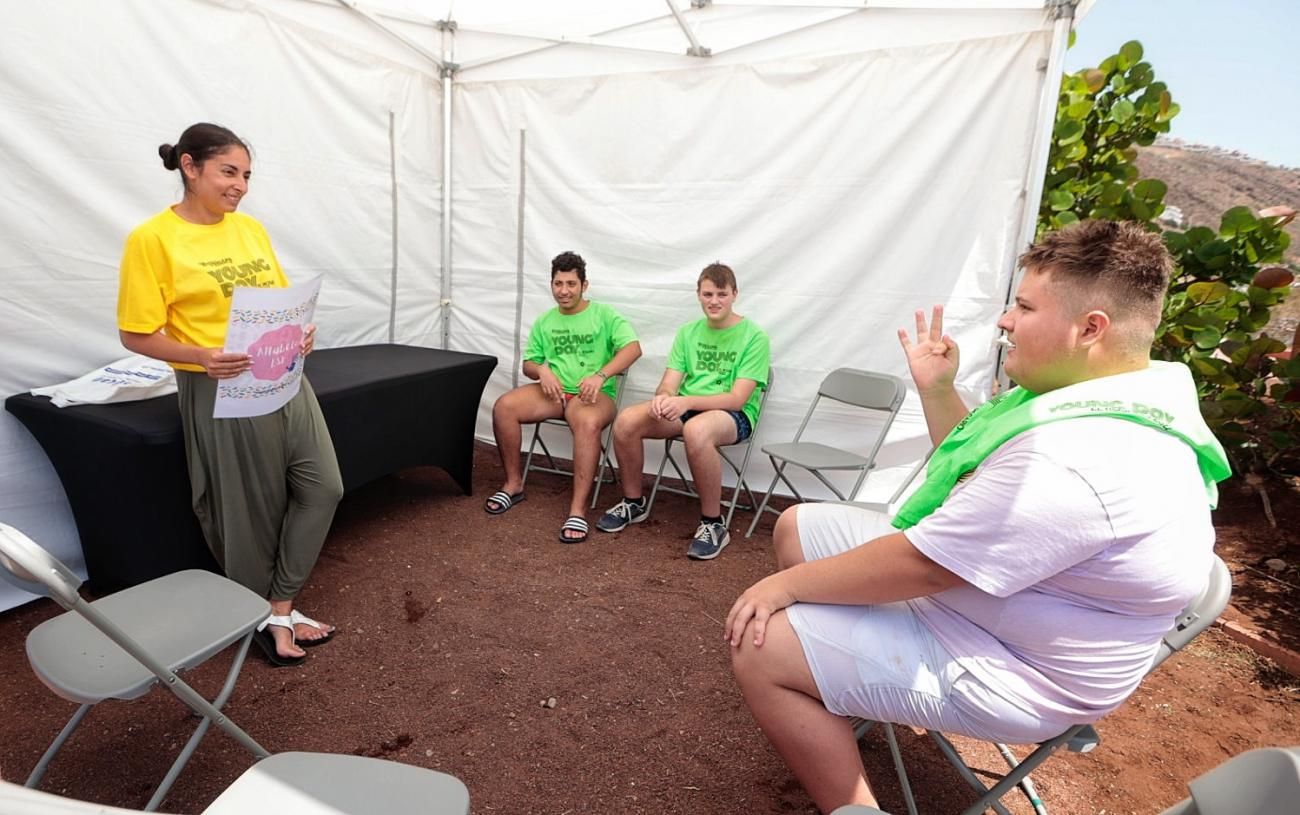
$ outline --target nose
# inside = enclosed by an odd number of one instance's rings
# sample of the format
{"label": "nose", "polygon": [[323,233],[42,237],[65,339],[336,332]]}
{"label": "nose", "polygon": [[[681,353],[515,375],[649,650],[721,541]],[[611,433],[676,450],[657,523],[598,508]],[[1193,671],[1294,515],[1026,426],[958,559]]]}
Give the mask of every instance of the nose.
{"label": "nose", "polygon": [[1013,329],[1014,322],[1011,316],[1012,312],[1008,310],[1003,312],[996,324],[999,329],[1010,333]]}

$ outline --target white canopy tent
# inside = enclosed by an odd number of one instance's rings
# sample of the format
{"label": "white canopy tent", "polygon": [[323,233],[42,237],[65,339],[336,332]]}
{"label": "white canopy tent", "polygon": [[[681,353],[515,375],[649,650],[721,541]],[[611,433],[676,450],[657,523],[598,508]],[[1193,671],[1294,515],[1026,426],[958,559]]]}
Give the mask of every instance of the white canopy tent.
{"label": "white canopy tent", "polygon": [[[320,347],[391,341],[492,354],[500,359],[480,409],[479,436],[490,440],[490,404],[518,380],[518,352],[530,321],[549,306],[549,257],[571,248],[588,259],[592,298],[608,302],[630,318],[646,351],[629,376],[627,403],[648,397],[660,377],[675,328],[699,315],[692,288],[700,267],[718,258],[737,269],[741,291],[737,307],[771,334],[776,379],[758,441],[788,439],[824,373],[843,364],[906,374],[894,334],[917,307],[945,303],[949,330],[964,348],[960,388],[975,402],[988,394],[997,364],[993,324],[1011,286],[1015,258],[1031,236],[1073,2],[1050,0],[807,2],[441,0],[59,0],[9,6],[0,36],[0,150],[6,158],[8,190],[0,210],[1,332],[0,397],[67,380],[123,355],[114,322],[118,258],[128,230],[180,196],[178,179],[160,168],[155,148],[194,121],[218,121],[251,141],[255,176],[243,208],[265,223],[291,280],[325,274],[317,317]],[[80,559],[76,530],[57,478],[39,446],[13,417],[0,412],[0,516],[73,564]],[[889,494],[928,447],[919,405],[912,396],[862,497],[879,500]],[[864,435],[847,413],[834,432],[844,446]],[[771,469],[755,456],[752,478],[765,484]],[[22,601],[0,594],[0,609]]]}

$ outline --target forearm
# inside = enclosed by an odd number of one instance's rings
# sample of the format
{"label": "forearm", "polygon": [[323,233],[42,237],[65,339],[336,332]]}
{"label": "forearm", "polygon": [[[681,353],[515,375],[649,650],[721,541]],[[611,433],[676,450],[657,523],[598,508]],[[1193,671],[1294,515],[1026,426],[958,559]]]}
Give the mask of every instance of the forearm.
{"label": "forearm", "polygon": [[522,364],[522,373],[528,378],[532,380],[539,380],[541,375],[541,371],[546,364],[545,361],[539,363],[525,360]]}
{"label": "forearm", "polygon": [[962,584],[961,578],[931,560],[914,547],[900,531],[873,540],[842,554],[799,564],[781,573],[788,580],[787,589],[797,602],[862,605],[894,602],[932,595]]}
{"label": "forearm", "polygon": [[204,349],[182,343],[160,332],[148,334],[119,330],[120,341],[125,348],[131,352],[167,362],[203,366]]}
{"label": "forearm", "polygon": [[604,374],[605,378],[616,376],[624,372],[638,359],[643,355],[639,342],[631,342],[618,350],[610,360],[597,369],[597,373]]}
{"label": "forearm", "polygon": [[953,387],[949,386],[934,392],[920,394],[928,431],[933,445],[938,446],[956,426],[965,418],[969,410]]}

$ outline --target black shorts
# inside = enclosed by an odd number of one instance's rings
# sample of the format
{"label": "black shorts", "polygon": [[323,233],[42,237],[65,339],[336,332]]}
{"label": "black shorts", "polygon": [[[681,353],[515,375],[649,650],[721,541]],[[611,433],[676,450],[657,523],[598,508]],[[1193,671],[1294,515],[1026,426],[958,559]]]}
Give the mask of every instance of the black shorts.
{"label": "black shorts", "polygon": [[[731,416],[736,425],[737,433],[736,439],[733,443],[739,443],[748,439],[752,432],[752,427],[750,421],[743,411],[735,410],[724,411]],[[703,413],[709,411],[688,410],[681,415],[680,420],[684,424],[692,418]]]}

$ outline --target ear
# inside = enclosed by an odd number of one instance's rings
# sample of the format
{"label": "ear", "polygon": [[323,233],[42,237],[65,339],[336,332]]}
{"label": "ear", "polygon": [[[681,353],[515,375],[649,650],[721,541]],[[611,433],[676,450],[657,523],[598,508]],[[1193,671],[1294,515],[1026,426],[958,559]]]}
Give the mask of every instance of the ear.
{"label": "ear", "polygon": [[1093,310],[1083,315],[1081,322],[1081,330],[1078,338],[1080,343],[1085,347],[1093,345],[1101,340],[1107,333],[1112,323],[1111,319],[1105,311],[1099,310]]}
{"label": "ear", "polygon": [[180,155],[180,167],[184,175],[190,179],[194,179],[198,177],[199,171],[191,155],[187,153]]}

